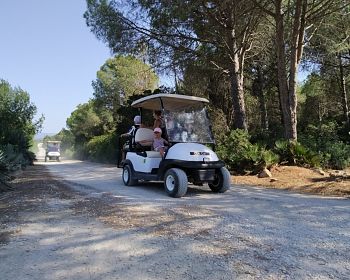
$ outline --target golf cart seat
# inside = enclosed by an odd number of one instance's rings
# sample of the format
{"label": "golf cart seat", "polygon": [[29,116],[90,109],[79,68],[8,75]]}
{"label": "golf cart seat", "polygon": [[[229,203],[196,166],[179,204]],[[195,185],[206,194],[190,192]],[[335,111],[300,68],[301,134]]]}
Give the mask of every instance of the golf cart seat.
{"label": "golf cart seat", "polygon": [[153,130],[148,128],[139,128],[136,132],[135,137],[135,141],[136,145],[142,147],[143,149],[146,153],[148,158],[161,158],[160,152],[148,150],[152,148],[154,136]]}

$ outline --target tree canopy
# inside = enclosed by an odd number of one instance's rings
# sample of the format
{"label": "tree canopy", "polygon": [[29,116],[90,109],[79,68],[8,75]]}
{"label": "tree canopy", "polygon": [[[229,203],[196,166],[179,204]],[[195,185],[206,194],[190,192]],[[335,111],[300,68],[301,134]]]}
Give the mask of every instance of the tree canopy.
{"label": "tree canopy", "polygon": [[118,122],[118,115],[117,111],[120,105],[127,102],[133,95],[142,93],[146,90],[154,90],[158,85],[159,79],[150,66],[133,56],[124,56],[118,55],[118,56],[108,59],[101,67],[97,74],[97,79],[93,82],[95,106],[99,107],[99,111],[107,111],[111,112],[114,122]]}
{"label": "tree canopy", "polygon": [[35,105],[30,101],[30,97],[28,93],[20,88],[12,88],[9,83],[4,80],[0,80],[0,145],[12,144],[21,150],[25,150],[29,148],[32,139],[36,132],[38,132],[41,127],[43,121],[43,117],[36,121],[34,119],[37,109]]}
{"label": "tree canopy", "polygon": [[[268,163],[277,159],[266,148],[275,149],[281,153],[281,160],[295,162],[322,162],[327,165],[345,166],[350,156],[345,152],[340,156],[340,150],[348,151],[347,145],[350,141],[348,134],[349,122],[348,96],[349,86],[349,39],[348,18],[350,2],[341,0],[318,0],[314,1],[300,0],[285,1],[279,0],[220,0],[206,1],[190,0],[186,1],[148,0],[87,0],[87,9],[84,15],[87,25],[97,38],[108,44],[114,56],[101,67],[93,84],[94,96],[92,107],[85,108],[89,113],[86,117],[99,119],[98,131],[88,134],[90,150],[97,154],[95,145],[105,145],[114,138],[109,133],[117,135],[126,129],[134,112],[122,106],[130,103],[137,94],[147,90],[150,94],[156,86],[157,80],[153,70],[173,75],[175,79],[175,90],[179,93],[207,97],[210,101],[210,112],[213,119],[213,130],[217,137],[219,146],[225,146],[226,141],[237,141],[237,146],[251,140],[253,145],[242,147],[254,166],[256,158]],[[299,64],[310,72],[304,83],[297,82]],[[222,150],[229,162],[235,151]],[[318,141],[317,136],[323,134],[325,141]],[[299,153],[304,153],[305,157],[301,161]],[[238,127],[244,132],[233,132]],[[344,159],[340,164],[336,158]]]}
{"label": "tree canopy", "polygon": [[251,0],[211,1],[186,1],[186,5],[182,0],[168,1],[161,0],[155,1],[124,1],[130,4],[122,7],[115,1],[106,1],[88,0],[88,9],[85,15],[88,25],[98,38],[108,43],[113,52],[118,53],[137,51],[140,45],[146,46],[152,62],[159,67],[166,67],[176,71],[185,67],[194,60],[201,59],[213,68],[229,76],[231,87],[232,111],[235,116],[234,121],[235,127],[247,129],[244,94],[244,69],[245,57],[256,38],[256,32],[260,22],[262,13],[257,8]]}

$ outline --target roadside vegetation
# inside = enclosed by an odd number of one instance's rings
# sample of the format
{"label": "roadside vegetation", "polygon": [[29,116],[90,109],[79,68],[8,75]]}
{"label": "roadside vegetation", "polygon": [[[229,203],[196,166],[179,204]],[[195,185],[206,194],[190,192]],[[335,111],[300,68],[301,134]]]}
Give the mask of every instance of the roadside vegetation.
{"label": "roadside vegetation", "polygon": [[38,132],[43,121],[43,117],[36,121],[34,121],[34,116],[36,112],[36,106],[30,102],[30,97],[28,93],[20,88],[12,88],[10,84],[4,80],[0,80],[0,163],[0,191],[9,189],[8,180],[9,182],[14,171],[20,170],[33,163],[36,155],[30,151],[35,133]]}

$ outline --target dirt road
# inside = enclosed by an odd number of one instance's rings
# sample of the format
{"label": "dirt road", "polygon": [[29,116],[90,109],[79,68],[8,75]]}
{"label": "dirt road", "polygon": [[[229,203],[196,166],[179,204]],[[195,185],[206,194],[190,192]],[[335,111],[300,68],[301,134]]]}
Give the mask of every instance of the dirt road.
{"label": "dirt road", "polygon": [[[121,178],[121,170],[113,166],[73,161],[42,163],[34,169],[35,182],[47,182],[38,191],[38,196],[26,196],[20,200],[10,195],[0,197],[0,203],[13,199],[12,207],[18,203],[17,219],[4,219],[7,232],[13,232],[8,240],[0,246],[0,279],[6,279],[348,279],[350,274],[350,200],[295,194],[289,192],[237,186],[224,194],[213,194],[208,188],[191,186],[186,196],[180,199],[169,198],[160,184],[143,184],[133,187],[124,187]],[[23,207],[29,203],[31,207]]]}

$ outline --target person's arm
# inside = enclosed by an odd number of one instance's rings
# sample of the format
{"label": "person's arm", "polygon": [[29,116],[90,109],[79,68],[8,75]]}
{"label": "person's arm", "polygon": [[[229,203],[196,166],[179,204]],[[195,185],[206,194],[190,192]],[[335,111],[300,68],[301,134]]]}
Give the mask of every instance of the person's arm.
{"label": "person's arm", "polygon": [[131,128],[127,133],[121,134],[121,137],[131,137],[133,132],[134,132],[135,128],[133,125]]}

